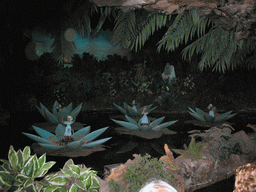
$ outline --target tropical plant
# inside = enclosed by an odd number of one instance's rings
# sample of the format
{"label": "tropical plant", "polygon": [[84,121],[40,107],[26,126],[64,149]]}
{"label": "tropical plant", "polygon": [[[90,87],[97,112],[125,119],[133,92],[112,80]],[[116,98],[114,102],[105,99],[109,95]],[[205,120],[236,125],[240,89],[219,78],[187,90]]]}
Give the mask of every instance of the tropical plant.
{"label": "tropical plant", "polygon": [[109,128],[107,127],[97,130],[90,133],[90,126],[85,127],[74,133],[71,137],[71,139],[65,139],[64,135],[65,131],[65,127],[61,124],[60,124],[56,127],[55,134],[55,135],[45,130],[35,126],[33,126],[34,129],[41,137],[32,134],[26,133],[23,132],[24,135],[37,142],[42,146],[45,148],[52,150],[69,149],[84,149],[93,147],[102,144],[112,138],[110,137],[94,141],[92,141]]}
{"label": "tropical plant", "polygon": [[172,50],[172,51],[184,44],[190,44],[183,49],[183,57],[191,59],[194,54],[200,54],[201,58],[198,67],[202,70],[208,67],[213,67],[213,70],[224,72],[228,69],[232,69],[238,65],[247,64],[252,67],[255,66],[255,40],[251,39],[237,40],[234,37],[234,31],[226,31],[206,17],[201,17],[196,9],[191,9],[178,14],[172,23],[171,19],[171,15],[164,15],[157,13],[147,13],[143,10],[136,11],[130,10],[126,12],[119,11],[114,30],[114,36],[113,41],[117,42],[129,47],[137,52],[154,33],[157,30],[164,26],[168,27],[167,31],[158,43],[158,52],[163,48],[168,51]]}
{"label": "tropical plant", "polygon": [[215,112],[213,112],[209,111],[209,114],[205,112],[198,108],[196,108],[195,112],[194,110],[190,108],[188,109],[192,112],[189,112],[192,116],[201,121],[209,123],[217,123],[228,120],[229,119],[236,115],[236,113],[231,115],[232,111],[227,112],[222,114],[221,115]]}
{"label": "tropical plant", "polygon": [[112,191],[115,192],[127,192],[126,188],[125,188],[124,184],[123,184],[119,182],[114,180],[110,180],[109,182],[109,186],[110,186]]}
{"label": "tropical plant", "polygon": [[157,108],[155,107],[151,109],[149,108],[151,108],[153,104],[152,104],[145,106],[144,106],[140,108],[140,105],[138,104],[134,104],[133,107],[130,106],[124,102],[123,104],[124,106],[124,108],[123,108],[119,106],[114,103],[113,103],[116,108],[118,109],[127,116],[136,117],[141,117],[142,115],[142,111],[146,108],[147,111],[150,112]]}
{"label": "tropical plant", "polygon": [[167,171],[165,162],[156,158],[152,158],[149,154],[144,155],[146,156],[140,157],[136,157],[135,162],[137,163],[133,163],[128,167],[127,167],[126,171],[123,177],[123,181],[128,181],[129,185],[129,190],[130,192],[134,192],[138,191],[145,182],[146,181],[152,178],[163,179],[168,181],[172,183],[175,183],[175,178]]}
{"label": "tropical plant", "polygon": [[178,154],[182,154],[184,157],[185,158],[191,158],[193,160],[197,160],[201,158],[201,152],[204,147],[202,144],[196,144],[195,139],[192,135],[191,140],[191,141],[188,147],[187,147],[185,143],[184,146],[184,150],[178,149],[170,149],[173,151]]}
{"label": "tropical plant", "polygon": [[85,191],[96,192],[99,190],[100,186],[98,179],[96,177],[98,172],[91,170],[84,165],[83,164],[79,165],[75,165],[72,159],[69,159],[65,164],[63,168],[59,172],[47,175],[44,179],[50,184],[54,186],[45,188],[48,190],[54,190],[58,189],[58,191],[78,191],[76,192]]}
{"label": "tropical plant", "polygon": [[[250,61],[255,57],[255,41],[250,39],[244,40],[234,40],[234,31],[226,31],[214,23],[206,17],[199,16],[198,11],[194,9],[192,9],[179,14],[178,15],[173,23],[168,29],[164,36],[159,42],[158,50],[165,46],[165,48],[167,51],[175,49],[184,43],[186,44],[191,42],[196,37],[197,39],[193,42],[183,49],[183,57],[189,56],[188,57],[190,60],[195,53],[202,54],[201,59],[198,66],[202,70],[208,67],[213,67],[213,70],[224,72],[228,69],[232,69],[243,61],[248,64],[253,65],[254,62]],[[250,57],[245,60],[248,55]]]}
{"label": "tropical plant", "polygon": [[44,184],[34,179],[38,178],[43,177],[48,171],[56,162],[51,161],[46,163],[46,154],[43,154],[41,157],[37,158],[36,154],[31,156],[30,152],[30,147],[26,146],[22,152],[20,149],[17,151],[17,153],[11,145],[8,155],[8,160],[0,160],[4,163],[0,167],[0,190],[7,191],[40,191],[44,186]]}
{"label": "tropical plant", "polygon": [[160,29],[168,23],[171,19],[171,15],[167,15],[155,13],[148,13],[148,12],[144,10],[140,10],[136,12],[135,11],[131,9],[127,9],[126,11],[120,10],[119,10],[114,29],[114,33],[112,41],[115,44],[119,43],[123,45],[124,47],[128,47],[131,49],[135,49],[135,51],[142,48],[142,47],[149,38],[151,36],[155,33],[154,32]]}
{"label": "tropical plant", "polygon": [[[51,81],[51,83],[55,85],[57,84],[58,85],[53,87],[56,89],[61,89],[61,88],[65,89],[65,95],[67,98],[68,94],[72,95],[76,95],[76,97],[77,99],[83,97],[85,97],[91,89],[92,87],[92,79],[91,81],[88,77],[87,79],[82,72],[79,72],[73,68],[72,69],[66,68],[65,68],[57,71],[48,77]],[[65,84],[61,83],[64,82],[65,82]]]}
{"label": "tropical plant", "polygon": [[40,113],[47,121],[51,123],[56,124],[62,123],[62,119],[66,119],[68,115],[73,116],[71,117],[76,118],[80,111],[81,111],[82,105],[84,103],[82,103],[79,105],[73,110],[73,104],[71,103],[66,107],[62,107],[56,100],[55,102],[52,109],[52,114],[41,102],[40,104],[40,108],[37,106],[36,106]]}
{"label": "tropical plant", "polygon": [[169,126],[170,126],[178,121],[178,120],[168,122],[161,124],[160,124],[164,119],[166,117],[162,117],[157,119],[150,123],[150,119],[148,125],[145,125],[141,124],[142,118],[137,122],[133,119],[126,115],[125,116],[129,122],[114,120],[115,119],[111,119],[118,124],[132,130],[140,131],[144,132],[153,131],[159,131],[159,130],[167,128]]}

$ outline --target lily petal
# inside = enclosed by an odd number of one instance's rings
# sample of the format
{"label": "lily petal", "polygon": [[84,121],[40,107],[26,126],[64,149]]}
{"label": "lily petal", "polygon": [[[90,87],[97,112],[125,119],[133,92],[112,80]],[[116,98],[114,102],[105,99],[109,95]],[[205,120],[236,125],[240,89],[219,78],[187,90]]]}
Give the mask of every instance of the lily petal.
{"label": "lily petal", "polygon": [[74,133],[74,139],[76,140],[77,137],[79,140],[85,136],[90,132],[90,126],[86,126],[88,127],[85,127],[81,129]]}
{"label": "lily petal", "polygon": [[65,148],[64,146],[60,146],[53,144],[47,144],[39,143],[40,145],[48,149],[55,150],[57,150]]}
{"label": "lily petal", "polygon": [[103,128],[102,128],[98,130],[94,131],[90,133],[83,138],[86,138],[88,143],[90,141],[91,141],[96,138],[101,134],[109,128],[107,127]]}
{"label": "lily petal", "polygon": [[42,137],[47,140],[51,137],[55,137],[55,135],[45,130],[35,126],[32,126],[37,133]]}
{"label": "lily petal", "polygon": [[111,139],[113,137],[108,137],[110,138],[106,138],[102,139],[87,143],[83,144],[82,147],[93,147],[97,145],[99,145]]}
{"label": "lily petal", "polygon": [[114,122],[122,126],[132,130],[138,130],[139,128],[140,127],[136,124],[135,126],[135,124],[123,121],[120,121],[112,119]]}
{"label": "lily petal", "polygon": [[22,132],[22,133],[31,139],[39,143],[52,144],[51,142],[41,137],[31,134]]}
{"label": "lily petal", "polygon": [[159,125],[152,128],[152,130],[157,131],[163,128],[168,128],[166,127],[170,126],[178,121],[179,120],[175,120],[173,121],[167,122]]}

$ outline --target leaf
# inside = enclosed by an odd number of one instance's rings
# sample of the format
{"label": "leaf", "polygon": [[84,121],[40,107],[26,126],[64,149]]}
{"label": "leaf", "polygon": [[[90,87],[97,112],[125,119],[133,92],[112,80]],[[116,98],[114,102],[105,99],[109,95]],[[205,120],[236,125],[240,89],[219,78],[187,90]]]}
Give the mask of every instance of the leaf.
{"label": "leaf", "polygon": [[76,185],[81,189],[85,190],[86,188],[84,180],[80,180],[82,179],[76,181]]}
{"label": "leaf", "polygon": [[45,164],[46,158],[46,153],[44,153],[38,160],[38,168],[40,168]]}
{"label": "leaf", "polygon": [[23,162],[24,162],[30,157],[31,151],[29,146],[26,146],[23,151]]}
{"label": "leaf", "polygon": [[92,183],[91,179],[92,180],[91,174],[90,176],[89,174],[85,181],[86,183],[86,189],[89,189]]}
{"label": "leaf", "polygon": [[60,192],[66,192],[66,189],[62,187],[58,186],[52,186],[48,187],[45,187],[44,192],[55,192],[53,191]]}
{"label": "leaf", "polygon": [[30,157],[26,162],[24,166],[24,168],[21,172],[21,174],[22,174],[29,177],[33,177],[35,172],[35,161],[34,161],[36,157],[36,155],[34,155]]}
{"label": "leaf", "polygon": [[10,172],[4,171],[0,171],[0,189],[3,188],[7,189],[11,187],[13,182],[15,181],[14,175],[13,177]]}
{"label": "leaf", "polygon": [[46,177],[46,179],[50,184],[55,185],[64,185],[68,182],[68,178],[65,177],[57,174],[54,175]]}
{"label": "leaf", "polygon": [[11,146],[9,152],[8,156],[9,162],[13,170],[14,168],[14,171],[17,167],[18,163],[18,156],[16,152],[13,148],[13,146]]}
{"label": "leaf", "polygon": [[100,187],[100,186],[99,182],[97,178],[93,176],[92,179],[91,187],[88,189],[99,189]]}
{"label": "leaf", "polygon": [[56,162],[52,161],[45,163],[41,168],[36,171],[35,178],[39,177],[43,177],[48,171]]}
{"label": "leaf", "polygon": [[23,154],[21,150],[19,149],[17,153],[18,158],[17,171],[19,172],[23,166]]}
{"label": "leaf", "polygon": [[80,170],[78,166],[76,165],[71,165],[70,164],[69,169],[73,171],[72,172],[78,175],[80,175]]}
{"label": "leaf", "polygon": [[[33,185],[34,184],[34,180],[29,178],[29,179],[26,180],[23,185],[24,188],[27,188]],[[35,188],[34,185],[33,188]],[[35,191],[35,190],[34,189],[34,191]]]}
{"label": "leaf", "polygon": [[109,128],[107,127],[103,128],[102,128],[98,130],[94,131],[90,133],[84,137],[84,138],[88,139],[86,140],[87,142],[91,141],[99,136],[105,131]]}
{"label": "leaf", "polygon": [[70,164],[71,165],[74,165],[74,163],[72,159],[70,159],[64,164],[63,168],[65,169],[69,169]]}
{"label": "leaf", "polygon": [[69,189],[68,192],[77,192],[78,188],[79,187],[75,184],[77,183],[73,183]]}
{"label": "leaf", "polygon": [[72,172],[71,170],[67,169],[61,169],[61,173],[62,172],[69,178],[74,178],[75,176]]}

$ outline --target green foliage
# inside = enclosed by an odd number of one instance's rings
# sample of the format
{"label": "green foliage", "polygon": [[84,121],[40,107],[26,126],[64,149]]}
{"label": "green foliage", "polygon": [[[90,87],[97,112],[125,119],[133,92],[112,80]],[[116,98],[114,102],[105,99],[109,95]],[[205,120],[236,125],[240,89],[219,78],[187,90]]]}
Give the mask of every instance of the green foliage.
{"label": "green foliage", "polygon": [[170,149],[172,150],[176,153],[184,155],[185,158],[191,158],[192,160],[196,160],[201,159],[201,150],[202,150],[204,146],[201,144],[196,144],[194,137],[193,138],[192,136],[191,141],[188,147],[184,144],[184,146],[185,150],[177,149]]}
{"label": "green foliage", "polygon": [[[206,68],[213,68],[213,70],[224,72],[228,69],[232,69],[242,62],[251,66],[255,66],[256,62],[255,57],[255,51],[256,45],[255,40],[251,39],[241,40],[236,40],[234,37],[234,31],[226,31],[212,22],[211,20],[206,17],[201,17],[195,9],[191,9],[177,15],[174,21],[170,26],[162,38],[158,43],[158,52],[163,48],[168,51],[173,51],[180,46],[185,44],[189,44],[183,51],[183,58],[188,57],[190,60],[194,54],[201,55],[201,59],[199,63],[199,69],[202,70]],[[120,9],[114,30],[114,34],[113,43],[119,43],[136,51],[142,48],[146,41],[153,35],[155,31],[167,25],[171,22],[171,16],[163,15],[155,13],[147,13],[143,11],[132,11],[124,12]]]}
{"label": "green foliage", "polygon": [[166,23],[170,21],[171,19],[171,15],[165,15],[157,13],[149,13],[143,10],[141,10],[137,12],[128,9],[127,11],[121,10],[119,11],[118,15],[114,29],[114,33],[112,41],[115,44],[119,43],[123,45],[124,47],[128,47],[131,49],[135,49],[135,53],[137,50],[141,49],[145,43],[149,38],[151,36],[155,33],[154,32],[160,29],[164,26],[166,26]]}
{"label": "green foliage", "polygon": [[[58,190],[67,191],[65,190],[74,191],[82,191],[87,190],[91,192],[97,192],[100,187],[99,182],[96,177],[97,172],[95,171],[90,170],[90,168],[87,168],[83,165],[75,165],[72,159],[69,159],[65,164],[62,170],[56,173],[50,174],[45,177],[46,181],[52,185],[56,185],[58,186]],[[46,188],[49,189],[51,188]]]}
{"label": "green foliage", "polygon": [[122,183],[112,180],[109,181],[109,186],[111,187],[111,191],[114,192],[126,192],[126,188],[125,187]]}
{"label": "green foliage", "polygon": [[32,191],[40,191],[43,187],[42,183],[34,180],[35,178],[39,178],[44,176],[48,171],[55,163],[53,161],[45,163],[46,158],[46,154],[44,154],[38,159],[36,155],[30,156],[30,147],[26,146],[22,152],[20,149],[16,152],[11,145],[8,156],[8,160],[0,160],[4,163],[0,167],[0,190],[7,191],[17,190],[21,191],[25,190]]}
{"label": "green foliage", "polygon": [[129,191],[132,192],[137,192],[148,179],[153,178],[163,179],[169,181],[174,181],[175,178],[166,170],[166,166],[165,162],[162,161],[155,158],[152,159],[150,155],[146,154],[145,156],[136,158],[136,163],[132,164],[128,167],[127,167],[125,175],[123,176],[123,180],[127,180],[129,184]]}
{"label": "green foliage", "polygon": [[[160,50],[163,46],[167,51],[174,50],[180,46],[180,45],[189,43],[189,41],[193,41],[195,37],[196,39],[195,41],[183,49],[183,58],[188,57],[190,60],[194,54],[201,54],[201,59],[199,63],[199,69],[203,70],[208,67],[213,67],[213,70],[224,72],[228,69],[232,69],[243,61],[251,66],[255,66],[255,40],[250,39],[244,40],[234,40],[234,31],[226,31],[221,28],[213,23],[212,21],[205,17],[200,17],[196,10],[192,9],[181,13],[176,17],[174,21],[158,44],[158,50]],[[243,60],[250,55],[250,56],[247,60]]]}
{"label": "green foliage", "polygon": [[120,44],[124,46],[125,47],[129,47],[133,38],[134,38],[135,34],[134,35],[136,22],[135,12],[130,10],[129,10],[126,12],[124,12],[121,8],[118,13],[118,15],[116,19],[116,23],[114,28],[114,32],[112,42],[115,44]]}
{"label": "green foliage", "polygon": [[130,47],[128,48],[133,49],[135,49],[135,52],[138,52],[136,51],[142,48],[142,47],[149,38],[151,36],[155,33],[154,32],[160,29],[167,24],[166,23],[166,22],[171,20],[171,15],[165,15],[157,13],[147,13],[143,12],[143,16],[138,18],[136,24],[136,30],[134,38],[132,43]]}
{"label": "green foliage", "polygon": [[199,38],[200,37],[204,35],[208,26],[212,25],[212,22],[207,18],[201,18],[197,12],[196,10],[192,9],[191,10],[182,12],[183,13],[178,14],[174,21],[158,44],[158,50],[159,52],[161,48],[165,46],[166,51],[174,50],[181,45],[185,43],[185,44],[189,42],[188,41],[193,39],[196,34]]}
{"label": "green foliage", "polygon": [[58,85],[53,88],[58,89],[59,89],[65,92],[64,96],[70,96],[72,97],[67,99],[73,99],[74,94],[79,101],[79,99],[81,100],[85,98],[88,93],[92,88],[92,80],[91,80],[84,76],[84,74],[73,69],[66,68],[58,70],[56,73],[55,73],[50,76],[52,83],[52,84],[56,85],[57,84]]}
{"label": "green foliage", "polygon": [[193,54],[196,52],[197,53],[202,53],[201,59],[199,63],[199,69],[203,70],[205,68],[209,67],[213,67],[213,70],[224,72],[227,68],[231,68],[233,70],[234,66],[231,62],[232,57],[234,53],[238,50],[239,50],[242,45],[243,41],[238,41],[233,38],[233,32],[225,31],[219,27],[215,26],[217,27],[214,27],[205,35],[189,45],[183,50],[183,57],[184,57],[188,56],[191,60]]}

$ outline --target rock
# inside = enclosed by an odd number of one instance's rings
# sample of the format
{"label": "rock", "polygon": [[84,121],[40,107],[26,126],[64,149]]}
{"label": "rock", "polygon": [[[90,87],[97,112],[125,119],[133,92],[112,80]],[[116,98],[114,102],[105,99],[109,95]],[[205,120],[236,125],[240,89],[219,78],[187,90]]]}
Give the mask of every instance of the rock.
{"label": "rock", "polygon": [[256,8],[256,4],[255,0],[239,0],[217,1],[217,0],[209,2],[209,0],[152,0],[111,0],[107,1],[103,0],[92,0],[96,5],[100,7],[105,6],[111,6],[135,8],[143,8],[147,10],[147,11],[156,12],[167,14],[177,14],[189,9],[197,9],[202,16],[206,16],[212,20],[222,28],[229,31],[234,30],[235,32],[235,38],[238,40],[247,38],[252,37],[250,38],[256,39],[256,32],[255,28],[256,20],[256,12],[254,11]]}

